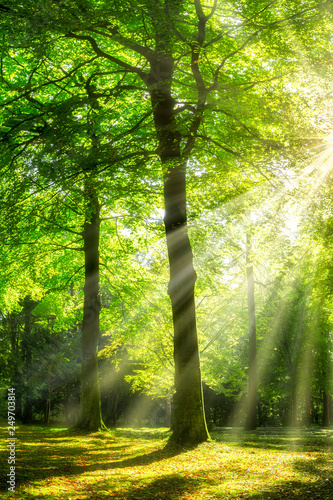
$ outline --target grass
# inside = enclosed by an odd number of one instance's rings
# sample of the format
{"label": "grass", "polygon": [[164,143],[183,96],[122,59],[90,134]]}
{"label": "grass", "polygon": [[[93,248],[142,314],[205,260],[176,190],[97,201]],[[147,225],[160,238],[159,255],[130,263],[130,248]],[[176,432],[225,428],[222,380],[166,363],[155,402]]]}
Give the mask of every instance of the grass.
{"label": "grass", "polygon": [[168,434],[167,429],[125,429],[88,435],[72,433],[67,429],[28,426],[16,427],[16,493],[7,492],[8,451],[6,447],[7,427],[1,426],[1,472],[0,482],[2,498],[23,500],[33,498],[59,500],[100,499],[140,499],[144,500],[163,499],[167,500],[186,499],[310,499],[333,499],[332,449],[333,439],[333,430],[291,430],[263,429],[250,433],[235,429],[223,429],[212,432],[212,440],[190,450],[164,449]]}

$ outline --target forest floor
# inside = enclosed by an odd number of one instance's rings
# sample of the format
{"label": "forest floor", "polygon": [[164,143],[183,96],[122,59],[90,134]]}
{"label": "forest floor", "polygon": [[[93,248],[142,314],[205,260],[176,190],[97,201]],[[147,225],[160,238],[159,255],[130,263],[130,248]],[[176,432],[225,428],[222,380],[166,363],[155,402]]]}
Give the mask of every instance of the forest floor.
{"label": "forest floor", "polygon": [[9,454],[7,425],[0,427],[1,448],[0,471],[0,489],[2,498],[21,500],[35,498],[58,500],[119,499],[153,500],[204,499],[308,499],[333,499],[333,429],[292,430],[270,428],[247,432],[232,428],[224,428],[211,433],[211,441],[189,450],[177,449],[164,449],[169,433],[166,429],[119,429],[115,431],[82,435],[74,434],[69,430],[54,427],[16,426],[15,473],[15,493],[8,491],[8,460]]}

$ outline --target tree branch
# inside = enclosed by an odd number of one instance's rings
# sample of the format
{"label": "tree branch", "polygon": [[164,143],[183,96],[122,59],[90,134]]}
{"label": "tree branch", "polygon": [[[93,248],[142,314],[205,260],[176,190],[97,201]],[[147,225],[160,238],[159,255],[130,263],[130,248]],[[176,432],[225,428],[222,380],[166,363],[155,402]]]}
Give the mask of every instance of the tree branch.
{"label": "tree branch", "polygon": [[249,160],[245,158],[240,154],[225,146],[224,146],[217,141],[211,138],[201,134],[197,134],[197,137],[199,137],[214,144],[223,150],[249,164],[257,170],[273,187],[275,187],[271,180],[258,166],[254,164]]}
{"label": "tree branch", "polygon": [[200,354],[201,354],[216,341],[227,328],[234,323],[237,317],[235,315],[232,320],[227,323],[224,327],[219,330],[218,331],[215,335],[206,345],[200,352]]}
{"label": "tree branch", "polygon": [[112,62],[117,65],[123,67],[127,71],[138,74],[143,81],[146,81],[148,75],[140,69],[125,62],[117,58],[116,58],[105,52],[99,47],[96,41],[92,36],[86,35],[80,35],[70,32],[65,35],[65,37],[88,41],[94,51],[98,57],[104,58]]}
{"label": "tree branch", "polygon": [[211,88],[212,90],[216,88],[217,83],[219,74],[224,65],[227,61],[229,59],[235,55],[240,52],[258,35],[260,31],[258,30],[248,37],[239,48],[231,52],[226,56],[224,58],[216,70],[214,76],[214,83]]}
{"label": "tree branch", "polygon": [[209,110],[219,113],[221,113],[233,119],[243,127],[251,136],[255,137],[260,140],[259,136],[253,132],[240,120],[232,114],[222,109],[208,107]]}
{"label": "tree branch", "polygon": [[109,26],[104,26],[111,34],[98,30],[94,28],[88,28],[87,31],[101,35],[113,40],[123,46],[129,48],[142,55],[149,61],[155,57],[155,52],[148,47],[145,47],[133,42],[120,34],[117,28],[112,28]]}
{"label": "tree branch", "polygon": [[[68,245],[64,245],[52,243],[51,242],[50,246],[53,247],[61,249],[65,249],[77,251],[82,252],[84,252],[84,249],[81,247],[72,247]],[[72,243],[76,243],[76,242],[80,240],[78,240],[77,241]]]}
{"label": "tree branch", "polygon": [[49,85],[55,84],[62,81],[66,79],[72,75],[79,69],[84,66],[94,61],[99,57],[95,56],[90,59],[78,65],[70,71],[64,76],[63,77],[48,81],[33,88],[31,88],[22,94],[21,94],[10,101],[6,101],[5,103],[1,104],[0,103],[0,107],[5,107],[21,99],[26,98],[27,98],[27,96],[32,94],[40,89]]}
{"label": "tree branch", "polygon": [[120,138],[124,137],[126,135],[130,134],[134,131],[140,127],[140,126],[146,119],[147,118],[152,115],[152,110],[151,110],[147,112],[143,115],[143,116],[132,128],[125,131],[124,133],[120,134],[114,138],[114,141],[116,141]]}
{"label": "tree branch", "polygon": [[47,290],[47,291],[44,296],[44,297],[48,294],[57,291],[62,291],[66,289],[68,284],[69,284],[73,277],[77,274],[83,269],[84,269],[85,265],[82,265],[74,272],[62,287],[58,287]]}

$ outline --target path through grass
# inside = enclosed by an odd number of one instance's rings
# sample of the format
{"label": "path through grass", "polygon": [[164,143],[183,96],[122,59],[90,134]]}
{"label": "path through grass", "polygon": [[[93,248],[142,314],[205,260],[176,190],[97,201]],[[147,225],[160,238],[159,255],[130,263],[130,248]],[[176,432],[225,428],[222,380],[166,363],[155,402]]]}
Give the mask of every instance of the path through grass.
{"label": "path through grass", "polygon": [[231,499],[333,499],[333,458],[332,454],[333,430],[302,431],[269,429],[248,433],[235,429],[223,429],[212,432],[212,441],[191,450],[163,450],[168,436],[167,429],[121,429],[108,433],[97,433],[90,435],[76,435],[65,429],[27,426],[16,427],[17,446],[16,451],[16,492],[7,492],[8,454],[6,447],[7,427],[1,426],[0,430],[1,440],[1,497],[7,499],[20,499],[41,498],[50,500],[127,499],[149,500],[206,499],[226,500]]}

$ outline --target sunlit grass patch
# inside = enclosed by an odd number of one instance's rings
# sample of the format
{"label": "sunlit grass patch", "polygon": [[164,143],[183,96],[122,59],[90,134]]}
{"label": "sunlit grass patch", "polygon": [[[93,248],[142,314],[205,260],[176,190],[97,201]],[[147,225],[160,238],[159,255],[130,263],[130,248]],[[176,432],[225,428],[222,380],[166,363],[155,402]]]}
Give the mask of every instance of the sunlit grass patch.
{"label": "sunlit grass patch", "polygon": [[[333,430],[305,432],[268,429],[249,433],[236,429],[223,429],[212,432],[212,440],[193,449],[164,448],[170,433],[165,429],[118,429],[111,433],[97,433],[89,435],[77,435],[63,429],[48,429],[21,425],[17,430],[16,493],[7,492],[5,474],[0,478],[4,498],[20,499],[33,498],[80,500],[116,498],[121,499],[141,499],[148,500],[156,498],[168,500],[187,499],[288,498],[333,498],[332,461]],[[7,469],[5,443],[7,429],[2,427],[2,471]]]}

